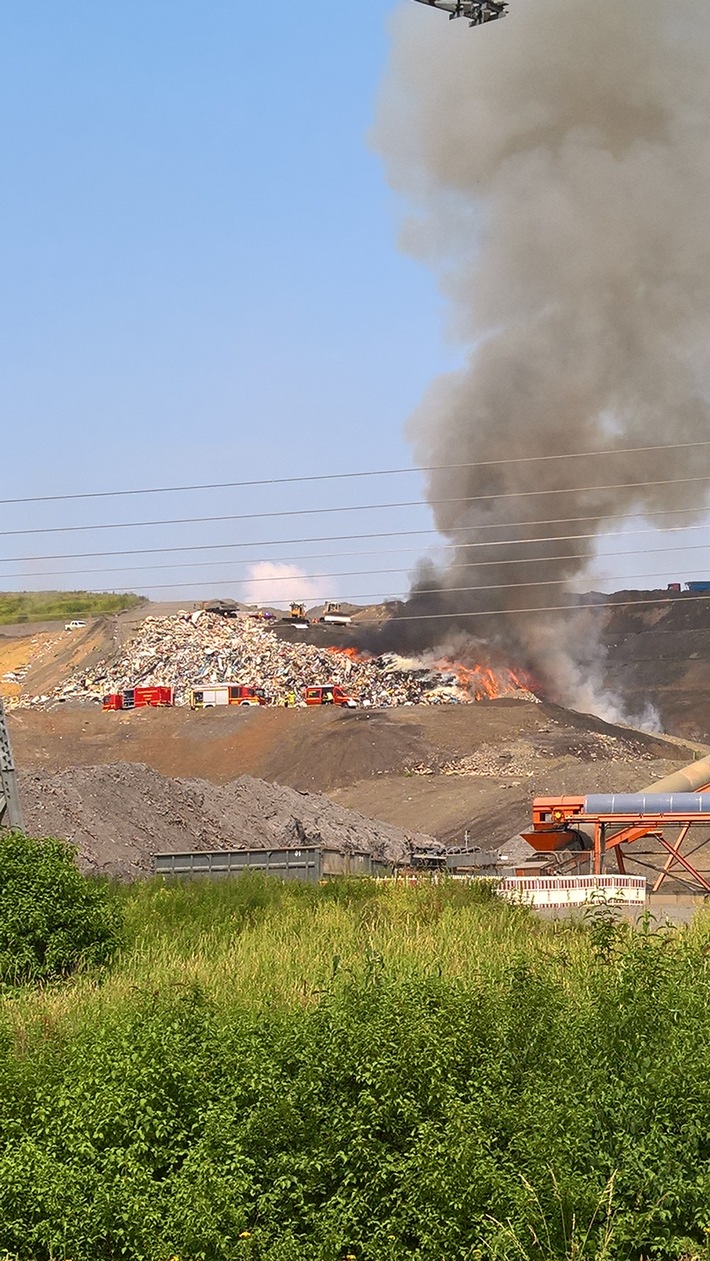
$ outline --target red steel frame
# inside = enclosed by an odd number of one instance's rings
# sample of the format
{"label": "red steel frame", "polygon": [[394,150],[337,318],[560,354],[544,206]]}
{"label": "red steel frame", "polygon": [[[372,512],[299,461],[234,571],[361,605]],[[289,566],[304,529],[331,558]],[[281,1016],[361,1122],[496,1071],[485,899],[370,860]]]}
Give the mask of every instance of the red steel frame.
{"label": "red steel frame", "polygon": [[[533,803],[533,831],[521,834],[535,850],[552,853],[568,849],[567,840],[574,838],[575,828],[592,835],[593,874],[602,874],[606,855],[613,850],[620,873],[625,873],[622,845],[631,844],[645,837],[653,836],[669,854],[653,888],[656,893],[675,866],[681,866],[705,893],[710,893],[710,881],[689,861],[700,845],[687,854],[681,851],[693,825],[704,826],[710,831],[710,813],[687,815],[672,813],[650,816],[584,813],[585,797],[562,797],[558,798],[536,798]],[[676,826],[680,831],[674,844],[665,837],[664,829]],[[588,850],[579,853],[580,862],[590,855]],[[616,829],[610,836],[608,828]]]}

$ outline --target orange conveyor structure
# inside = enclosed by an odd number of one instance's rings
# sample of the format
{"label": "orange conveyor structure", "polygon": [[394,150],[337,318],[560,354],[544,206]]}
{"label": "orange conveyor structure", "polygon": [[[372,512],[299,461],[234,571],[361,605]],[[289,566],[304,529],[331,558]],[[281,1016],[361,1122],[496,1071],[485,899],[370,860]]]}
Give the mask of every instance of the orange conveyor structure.
{"label": "orange conveyor structure", "polygon": [[[532,831],[521,834],[537,853],[564,858],[568,865],[590,864],[594,874],[602,874],[609,858],[613,856],[619,871],[625,874],[624,847],[649,837],[655,838],[666,852],[665,863],[654,884],[653,891],[657,893],[669,873],[710,895],[710,881],[690,860],[710,835],[710,791],[702,791],[710,788],[710,755],[650,785],[637,793],[535,798]],[[703,839],[689,853],[684,848],[691,834],[704,827]]]}

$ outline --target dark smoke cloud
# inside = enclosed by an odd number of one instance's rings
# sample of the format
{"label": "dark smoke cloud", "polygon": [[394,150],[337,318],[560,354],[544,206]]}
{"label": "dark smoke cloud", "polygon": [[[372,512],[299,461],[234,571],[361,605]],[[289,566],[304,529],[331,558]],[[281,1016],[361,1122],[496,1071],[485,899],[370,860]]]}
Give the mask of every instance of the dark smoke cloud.
{"label": "dark smoke cloud", "polygon": [[[427,492],[439,531],[452,542],[450,567],[416,574],[408,613],[479,611],[491,616],[459,620],[467,632],[533,668],[552,694],[565,703],[610,713],[610,699],[600,696],[601,659],[592,627],[573,616],[515,611],[570,603],[570,582],[582,578],[595,550],[594,540],[561,541],[561,536],[603,529],[607,518],[702,504],[704,485],[626,490],[587,489],[615,484],[710,475],[710,448],[541,462],[534,457],[710,439],[710,4],[701,0],[511,0],[507,19],[476,30],[411,4],[395,15],[393,52],[374,135],[391,183],[413,208],[402,234],[402,247],[432,266],[450,303],[453,334],[470,348],[464,368],[435,380],[407,427],[416,460],[422,465],[457,465],[428,475]],[[402,623],[399,638],[410,650],[440,643],[457,622]],[[469,469],[466,464],[512,457],[520,462]],[[596,518],[572,528],[560,518]],[[520,547],[517,539],[552,539]]]}

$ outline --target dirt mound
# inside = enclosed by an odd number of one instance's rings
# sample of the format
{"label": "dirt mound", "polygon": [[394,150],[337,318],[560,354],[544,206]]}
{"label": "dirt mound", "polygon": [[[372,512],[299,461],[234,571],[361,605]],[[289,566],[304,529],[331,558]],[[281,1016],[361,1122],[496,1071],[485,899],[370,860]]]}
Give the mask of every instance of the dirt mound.
{"label": "dirt mound", "polygon": [[[633,591],[580,598],[594,607],[607,654],[605,683],[632,711],[648,701],[658,711],[663,729],[685,739],[710,742],[710,599],[683,592]],[[0,690],[14,705],[26,703],[31,696],[78,697],[101,694],[109,683],[128,685],[150,675],[163,682],[166,661],[178,665],[175,640],[180,604],[150,604],[109,619],[90,619],[87,629],[68,634],[55,624],[2,628],[0,635]],[[353,642],[344,629],[312,624],[306,631],[283,625],[248,636],[255,652],[232,651],[240,647],[233,621],[207,618],[204,633],[214,641],[202,644],[202,634],[192,627],[197,647],[219,650],[181,660],[177,671],[181,684],[218,679],[243,668],[251,676],[238,682],[268,682],[274,698],[304,682],[303,663],[312,661],[315,681],[339,681],[353,691],[359,665],[327,650]],[[371,693],[379,706],[379,690],[399,692],[406,699],[405,681],[366,666],[369,676],[362,699]],[[396,610],[395,605],[381,605],[374,611],[383,622]],[[150,639],[155,650],[139,662],[137,657]],[[354,623],[373,614],[373,609],[354,614]],[[412,692],[419,693],[423,680],[418,675]]]}
{"label": "dirt mound", "polygon": [[32,667],[40,660],[50,654],[58,645],[60,641],[59,632],[55,629],[49,632],[38,632],[31,635],[13,636],[0,633],[0,695],[8,699],[21,695],[24,680]]}
{"label": "dirt mound", "polygon": [[152,853],[241,848],[293,847],[302,844],[320,844],[346,851],[365,850],[382,859],[397,860],[405,854],[411,839],[428,840],[425,836],[369,819],[318,794],[305,793],[245,776],[221,786],[197,779],[170,779],[142,764],[121,763],[110,766],[73,767],[59,773],[20,773],[20,788],[27,830],[31,835],[64,837],[76,844],[81,870],[125,879],[150,874]]}
{"label": "dirt mound", "polygon": [[[504,700],[459,706],[397,708],[385,711],[222,709],[195,713],[186,708],[110,714],[82,707],[12,711],[9,722],[16,763],[25,770],[22,785],[23,804],[32,828],[74,835],[80,824],[87,858],[97,868],[116,857],[114,837],[138,846],[123,853],[127,871],[142,870],[140,856],[162,848],[190,849],[193,845],[230,845],[236,776],[249,776],[295,788],[293,817],[301,818],[310,794],[328,793],[341,806],[409,833],[425,832],[446,843],[461,844],[466,837],[487,850],[530,824],[532,796],[637,789],[692,759],[691,749],[552,706]],[[126,779],[121,763],[143,763],[157,773],[153,779]],[[64,813],[54,813],[66,783],[71,790]],[[229,795],[227,813],[221,814],[219,784]],[[258,818],[242,843],[249,844],[262,826]],[[283,844],[282,832],[268,843]],[[189,794],[180,804],[174,793]]]}
{"label": "dirt mound", "polygon": [[710,598],[700,598],[692,592],[670,593],[663,591],[624,591],[602,597],[598,610],[603,641],[606,648],[605,683],[631,710],[638,709],[639,700],[652,705],[657,712],[664,730],[684,738],[706,742],[710,737]]}
{"label": "dirt mound", "polygon": [[473,843],[486,850],[505,844],[510,836],[530,826],[532,798],[536,796],[576,795],[596,791],[635,791],[678,768],[678,758],[687,763],[693,755],[690,751],[647,734],[605,724],[600,720],[549,706],[532,707],[527,722],[516,708],[499,701],[490,705],[490,717],[497,721],[478,726],[478,738],[470,741],[468,750],[451,738],[453,723],[447,723],[449,738],[429,747],[428,756],[405,770],[332,789],[333,799],[403,826],[418,826],[446,844]]}
{"label": "dirt mound", "polygon": [[[422,764],[438,769],[442,763],[469,757],[489,745],[510,753],[513,766],[521,761],[515,743],[523,738],[546,759],[579,755],[576,765],[622,757],[689,762],[693,753],[652,735],[609,725],[598,719],[553,707],[509,699],[457,706],[418,706],[376,710],[301,709],[233,707],[195,712],[182,708],[106,714],[92,707],[64,705],[51,709],[14,710],[8,719],[17,765],[25,769],[54,772],[72,766],[122,762],[145,763],[166,776],[200,778],[223,784],[246,774],[306,791],[325,792],[366,780],[409,773]],[[649,783],[654,776],[643,773],[637,784]],[[600,736],[612,738],[612,747]]]}

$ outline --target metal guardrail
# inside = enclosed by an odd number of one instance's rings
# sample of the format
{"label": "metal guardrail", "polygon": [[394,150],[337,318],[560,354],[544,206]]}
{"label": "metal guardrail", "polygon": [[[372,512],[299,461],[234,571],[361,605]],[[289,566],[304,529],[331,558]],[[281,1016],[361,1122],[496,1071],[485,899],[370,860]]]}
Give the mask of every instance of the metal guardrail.
{"label": "metal guardrail", "polygon": [[647,882],[644,876],[615,875],[551,876],[513,876],[504,878],[499,884],[497,890],[499,896],[512,901],[519,901],[530,906],[560,908],[585,904],[593,901],[596,895],[603,897],[606,901],[623,905],[645,906],[647,894]]}

